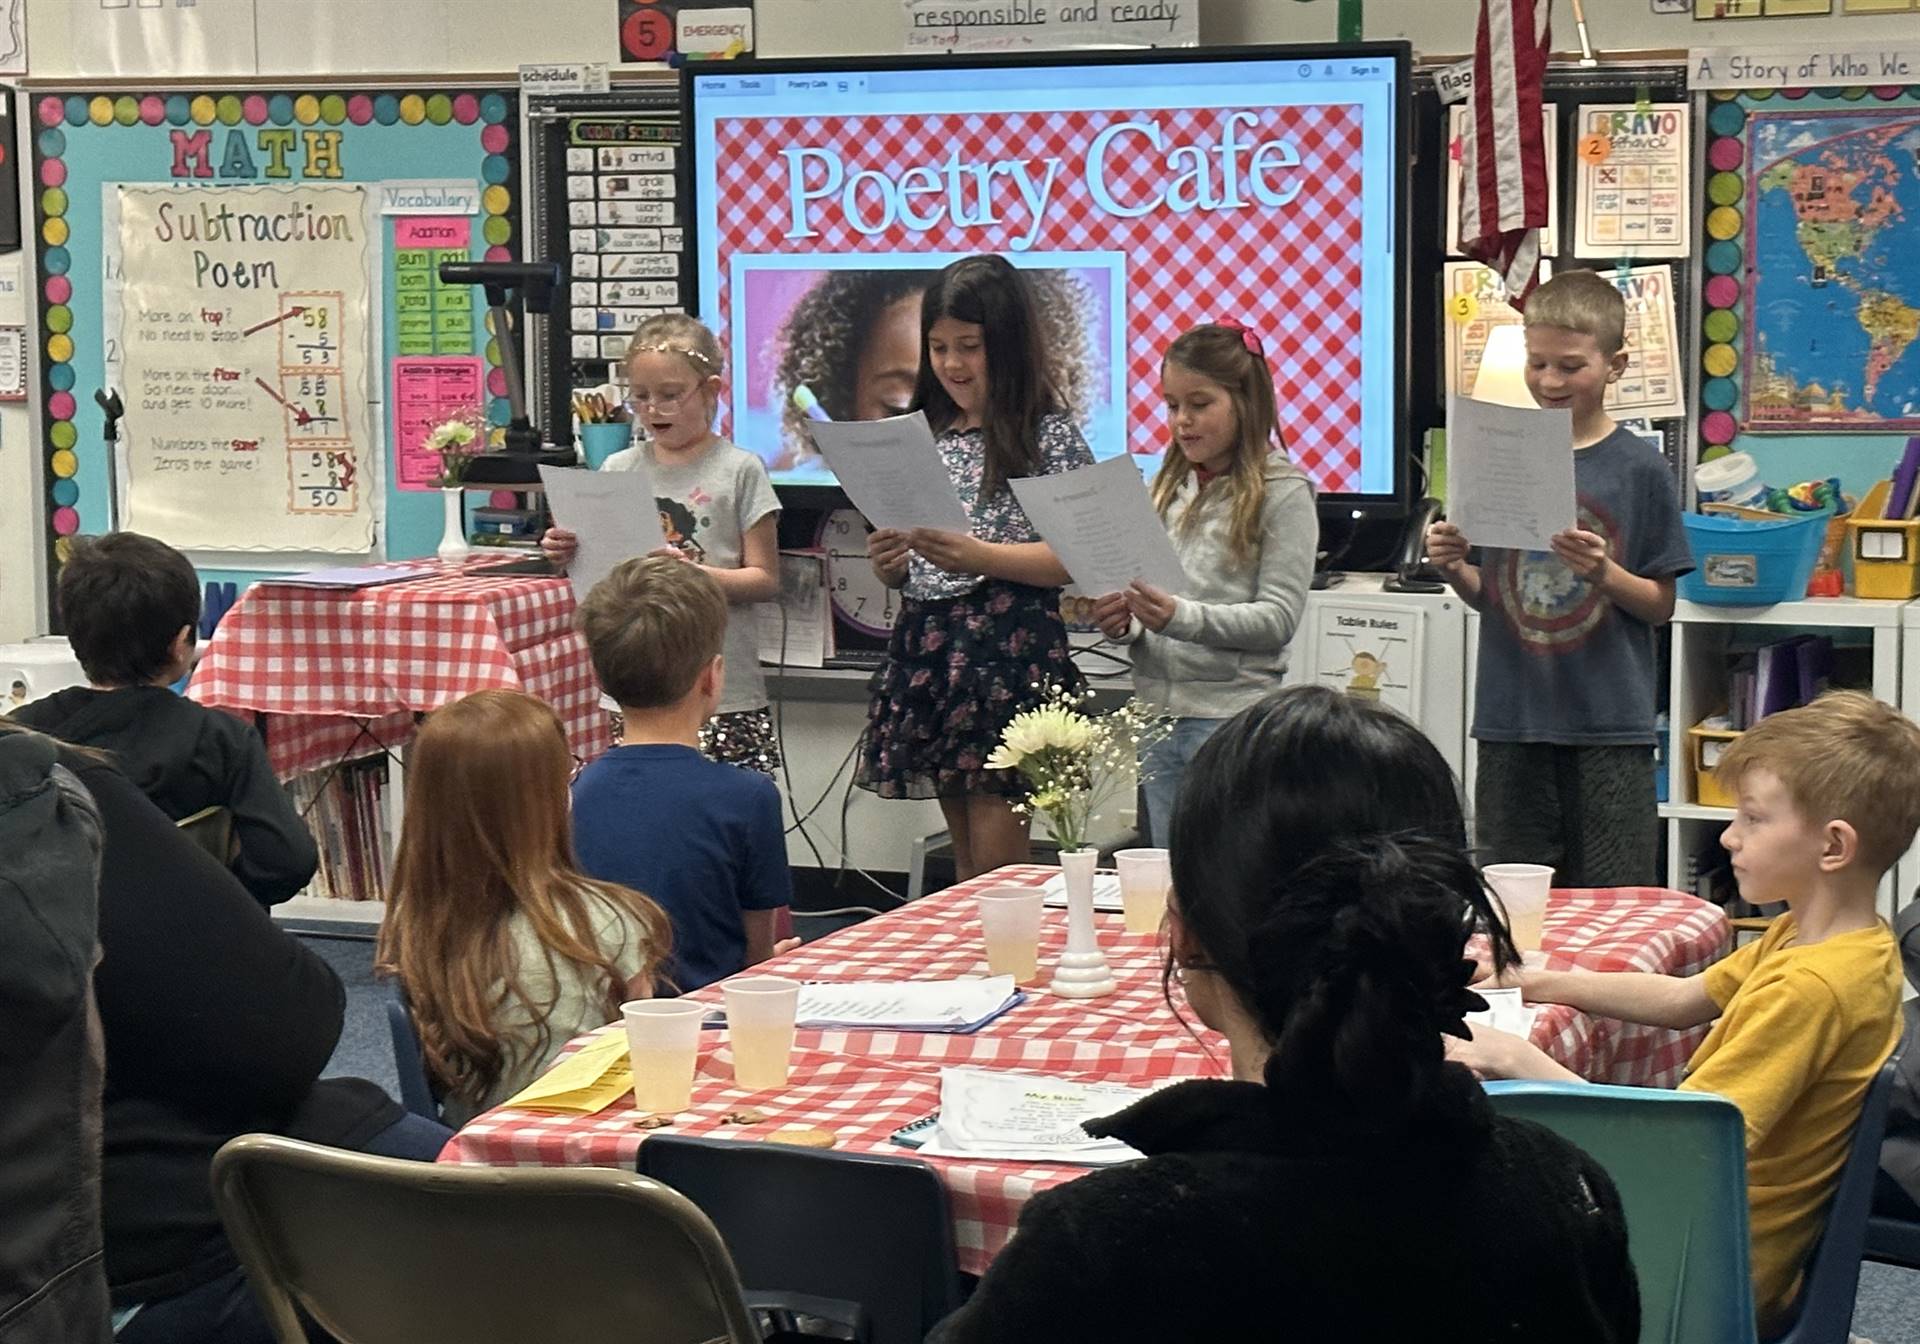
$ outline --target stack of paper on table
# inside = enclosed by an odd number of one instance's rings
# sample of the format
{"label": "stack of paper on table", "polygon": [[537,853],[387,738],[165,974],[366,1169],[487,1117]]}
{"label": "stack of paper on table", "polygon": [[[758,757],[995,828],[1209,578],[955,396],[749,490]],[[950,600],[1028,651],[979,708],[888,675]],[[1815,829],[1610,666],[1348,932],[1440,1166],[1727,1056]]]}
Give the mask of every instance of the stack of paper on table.
{"label": "stack of paper on table", "polygon": [[[813,1029],[876,1029],[936,1033],[966,1034],[980,1029],[1025,999],[1010,975],[945,980],[803,984],[799,992],[795,1026]],[[725,1010],[717,1006],[704,1019],[709,1026],[725,1023]]]}
{"label": "stack of paper on table", "polygon": [[[1124,911],[1117,872],[1110,870],[1097,870],[1094,878],[1093,891],[1094,908],[1098,911],[1118,913]],[[1067,905],[1064,874],[1055,874],[1042,885],[1043,904],[1050,907],[1063,908]]]}
{"label": "stack of paper on table", "polygon": [[445,567],[435,561],[410,564],[393,564],[322,569],[298,573],[270,575],[258,581],[261,585],[275,586],[349,590],[380,586],[443,573]]}
{"label": "stack of paper on table", "polygon": [[918,1149],[921,1155],[1032,1162],[1047,1161],[1096,1167],[1140,1158],[1139,1152],[1116,1140],[1091,1138],[1082,1123],[1113,1114],[1148,1095],[1150,1089],[966,1068],[942,1069],[940,1115],[932,1137]]}

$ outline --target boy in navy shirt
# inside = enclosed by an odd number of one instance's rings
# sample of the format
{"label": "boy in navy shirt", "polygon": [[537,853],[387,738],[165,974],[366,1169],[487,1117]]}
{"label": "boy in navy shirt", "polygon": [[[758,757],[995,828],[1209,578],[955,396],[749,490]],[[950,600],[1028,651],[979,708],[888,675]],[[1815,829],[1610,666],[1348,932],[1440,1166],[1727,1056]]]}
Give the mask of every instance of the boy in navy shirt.
{"label": "boy in navy shirt", "polygon": [[1571,412],[1577,516],[1544,553],[1490,548],[1475,554],[1456,525],[1440,522],[1427,531],[1427,554],[1460,598],[1482,613],[1473,736],[1479,744],[1475,797],[1477,839],[1483,862],[1532,862],[1556,867],[1556,885],[1582,887],[1641,886],[1655,881],[1657,836],[1653,749],[1657,696],[1654,630],[1673,616],[1676,578],[1693,568],[1672,476],[1658,450],[1612,421],[1604,405],[1605,390],[1626,368],[1624,303],[1617,289],[1591,270],[1564,271],[1537,288],[1525,304],[1526,384],[1541,407]]}
{"label": "boy in navy shirt", "polygon": [[668,913],[673,927],[672,981],[678,990],[692,990],[772,956],[778,915],[791,901],[780,796],[771,778],[702,756],[698,735],[721,699],[724,675],[722,643],[728,617],[726,600],[715,580],[694,565],[660,555],[626,560],[592,588],[577,615],[601,686],[619,705],[625,724],[623,743],[582,770],[573,787],[573,822],[578,861],[586,874],[644,892]]}

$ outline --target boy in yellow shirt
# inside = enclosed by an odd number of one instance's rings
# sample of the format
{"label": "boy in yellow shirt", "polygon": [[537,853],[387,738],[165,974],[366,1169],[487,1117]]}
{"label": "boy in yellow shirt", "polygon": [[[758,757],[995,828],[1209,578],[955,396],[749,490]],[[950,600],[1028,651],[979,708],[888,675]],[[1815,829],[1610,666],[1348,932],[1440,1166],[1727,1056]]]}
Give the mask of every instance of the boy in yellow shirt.
{"label": "boy in yellow shirt", "polygon": [[[1901,971],[1896,942],[1874,907],[1877,883],[1920,828],[1920,725],[1859,692],[1831,692],[1810,705],[1768,716],[1726,749],[1717,774],[1739,797],[1737,813],[1722,835],[1742,897],[1758,905],[1784,901],[1788,909],[1762,937],[1696,976],[1527,969],[1517,979],[1527,1001],[1567,1004],[1594,1015],[1682,1030],[1715,1023],[1693,1058],[1681,1089],[1720,1094],[1740,1106],[1746,1133],[1752,1264],[1758,1316],[1763,1335],[1781,1328],[1799,1287],[1804,1259],[1817,1239],[1869,1085],[1900,1039]],[[1449,1053],[1485,1077],[1578,1080],[1576,1076],[1523,1038],[1475,1027],[1473,1041],[1450,1043]]]}

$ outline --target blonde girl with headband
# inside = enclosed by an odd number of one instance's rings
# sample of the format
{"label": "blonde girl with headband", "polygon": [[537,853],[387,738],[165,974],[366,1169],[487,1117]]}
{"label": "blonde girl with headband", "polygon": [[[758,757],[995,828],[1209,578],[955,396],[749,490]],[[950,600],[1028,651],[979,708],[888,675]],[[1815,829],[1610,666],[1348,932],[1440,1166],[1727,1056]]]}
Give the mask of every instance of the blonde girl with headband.
{"label": "blonde girl with headband", "polygon": [[[730,616],[723,649],[725,683],[719,707],[702,734],[702,750],[714,759],[773,774],[781,764],[750,611],[740,609],[777,598],[779,592],[777,526],[780,505],[761,459],[714,433],[723,358],[716,336],[700,321],[679,313],[647,318],[636,331],[628,348],[629,412],[646,438],[607,458],[602,471],[650,469],[667,553],[704,569],[717,581],[729,602]],[[563,568],[578,550],[577,536],[555,527],[542,538],[543,552]]]}
{"label": "blonde girl with headband", "polygon": [[1189,761],[1221,723],[1279,687],[1311,579],[1319,534],[1312,486],[1287,455],[1277,419],[1273,374],[1257,334],[1233,321],[1196,326],[1173,341],[1163,359],[1161,382],[1172,442],[1152,487],[1153,500],[1193,586],[1179,597],[1143,582],[1097,599],[1093,618],[1109,638],[1131,644],[1136,695],[1177,719],[1175,730],[1142,761],[1149,834],[1155,847],[1168,845],[1173,805]]}

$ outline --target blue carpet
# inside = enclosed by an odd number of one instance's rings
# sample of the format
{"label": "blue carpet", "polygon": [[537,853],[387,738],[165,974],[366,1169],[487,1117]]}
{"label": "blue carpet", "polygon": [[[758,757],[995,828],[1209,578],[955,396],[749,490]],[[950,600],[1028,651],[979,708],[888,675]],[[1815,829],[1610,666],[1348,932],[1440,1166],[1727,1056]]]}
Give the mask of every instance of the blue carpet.
{"label": "blue carpet", "polygon": [[398,1081],[384,1007],[388,986],[373,975],[373,943],[370,938],[303,935],[303,941],[334,968],[348,991],[343,1032],[323,1076],[349,1076],[366,1078],[385,1088],[389,1094],[398,1097]]}

